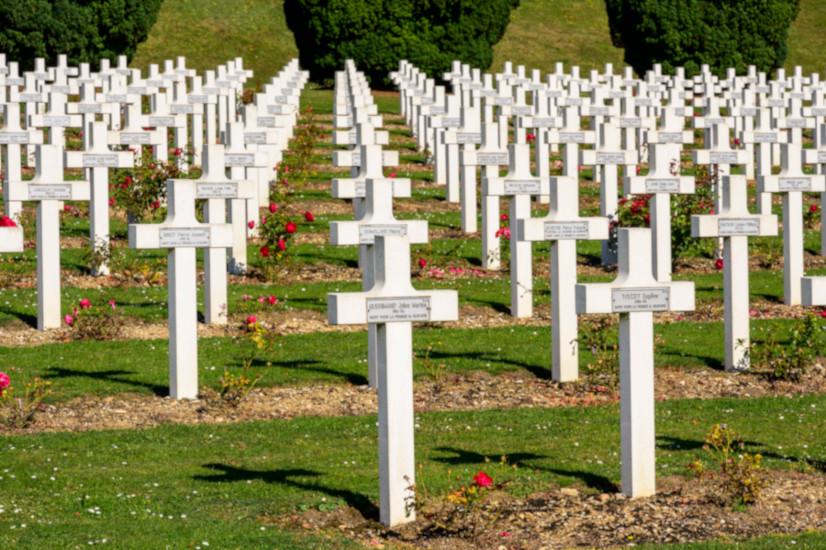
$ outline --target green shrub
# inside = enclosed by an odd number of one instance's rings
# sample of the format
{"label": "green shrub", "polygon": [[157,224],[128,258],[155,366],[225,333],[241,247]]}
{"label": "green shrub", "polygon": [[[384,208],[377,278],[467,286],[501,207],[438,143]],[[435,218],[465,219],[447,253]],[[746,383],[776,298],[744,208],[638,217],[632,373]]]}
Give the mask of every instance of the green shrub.
{"label": "green shrub", "polygon": [[66,54],[71,66],[88,61],[96,69],[101,58],[113,59],[118,55],[125,55],[131,60],[139,43],[145,40],[156,19],[162,0],[17,0],[10,2],[0,2],[0,52],[7,53],[9,61],[18,61],[22,70],[32,70],[35,57],[45,57],[49,65],[55,65],[58,54]]}
{"label": "green shrub", "polygon": [[769,72],[783,65],[787,52],[788,28],[799,12],[799,0],[606,0],[612,41],[616,47],[625,48],[625,60],[640,76],[655,63],[662,63],[664,72],[672,74],[675,66],[685,66],[687,77],[697,74],[701,64],[709,64],[715,74],[723,76],[726,68],[733,67],[743,74],[749,64],[756,65],[758,70]]}
{"label": "green shrub", "polygon": [[295,37],[301,65],[310,72],[314,81],[323,82],[333,78],[335,71],[344,70],[344,59],[353,59],[358,69],[364,72],[373,87],[390,87],[388,73],[397,69],[399,60],[406,59],[432,77],[439,77],[450,68],[451,61],[458,60],[483,69],[489,68],[493,58],[492,46],[500,40],[510,20],[510,11],[519,5],[519,0],[285,0],[284,6],[287,23]]}

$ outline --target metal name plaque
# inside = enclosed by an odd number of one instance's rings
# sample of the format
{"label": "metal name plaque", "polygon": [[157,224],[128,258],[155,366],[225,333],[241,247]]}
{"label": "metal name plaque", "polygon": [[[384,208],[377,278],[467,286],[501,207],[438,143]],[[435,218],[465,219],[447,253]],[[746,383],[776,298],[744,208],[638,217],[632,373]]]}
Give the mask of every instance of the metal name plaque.
{"label": "metal name plaque", "polygon": [[198,94],[196,95],[191,95],[187,96],[188,103],[193,104],[205,104],[209,102],[208,95]]}
{"label": "metal name plaque", "polygon": [[531,127],[536,128],[545,128],[554,127],[556,123],[556,119],[549,117],[533,117],[531,120]]}
{"label": "metal name plaque", "polygon": [[564,101],[564,105],[569,106],[582,106],[584,101],[580,98],[570,98]]}
{"label": "metal name plaque", "polygon": [[196,183],[196,195],[198,199],[232,199],[237,198],[237,183],[233,182],[229,182],[225,183]]}
{"label": "metal name plaque", "polygon": [[433,115],[441,115],[445,114],[447,110],[446,107],[442,106],[435,106],[430,109],[430,114]]}
{"label": "metal name plaque", "polygon": [[665,192],[666,193],[679,193],[680,184],[679,179],[648,179],[645,183],[646,192],[651,193]]}
{"label": "metal name plaque", "polygon": [[54,85],[50,87],[49,91],[56,93],[69,94],[70,92],[70,86]]}
{"label": "metal name plaque", "polygon": [[102,113],[102,104],[82,104],[78,103],[77,106],[78,112],[82,114],[87,113]]}
{"label": "metal name plaque", "polygon": [[175,125],[175,118],[170,116],[148,116],[148,122],[149,126],[158,127],[158,126],[165,127],[170,127]]}
{"label": "metal name plaque", "polygon": [[275,100],[277,104],[279,104],[283,105],[288,103],[288,97],[286,96],[275,96]]}
{"label": "metal name plaque", "polygon": [[209,247],[210,243],[210,228],[161,228],[159,232],[161,248],[196,247]]}
{"label": "metal name plaque", "polygon": [[513,104],[513,98],[511,97],[494,97],[493,100],[493,105],[502,106],[509,106]]}
{"label": "metal name plaque", "polygon": [[616,313],[629,312],[656,311],[667,311],[669,308],[670,296],[670,288],[633,288],[621,289],[612,289],[612,312]]}
{"label": "metal name plaque", "polygon": [[367,323],[373,323],[401,322],[428,321],[430,318],[430,297],[424,297],[420,298],[369,298],[366,300],[367,314]]}
{"label": "metal name plaque", "polygon": [[165,87],[168,85],[162,80],[148,80],[146,81],[147,87],[155,87],[162,88],[160,87]]}
{"label": "metal name plaque", "polygon": [[204,87],[203,86],[202,91],[204,94],[215,95],[221,95],[221,89],[217,87]]}
{"label": "metal name plaque", "polygon": [[278,115],[283,114],[283,107],[280,105],[270,105],[267,109],[267,113],[269,114]]}
{"label": "metal name plaque", "polygon": [[447,128],[457,128],[461,127],[461,117],[446,117],[441,119],[441,123],[442,127]]}
{"label": "metal name plaque", "polygon": [[273,116],[265,116],[263,117],[257,117],[257,122],[258,126],[270,128],[275,128],[276,118]]}
{"label": "metal name plaque", "polygon": [[517,115],[521,116],[530,115],[532,111],[532,108],[528,106],[516,106],[511,109],[513,115]]}
{"label": "metal name plaque", "polygon": [[106,102],[113,103],[127,103],[127,96],[123,94],[109,94],[105,96]]}
{"label": "metal name plaque", "polygon": [[480,97],[492,97],[496,95],[496,90],[489,90],[483,89],[479,92]]}
{"label": "metal name plaque", "polygon": [[652,106],[652,100],[649,98],[638,98],[636,99],[635,100],[635,105],[638,106]]}
{"label": "metal name plaque", "polygon": [[29,200],[71,200],[71,184],[30,184],[28,187],[28,194]]}
{"label": "metal name plaque", "polygon": [[585,139],[585,134],[582,132],[559,132],[559,139],[560,143],[584,143]]}
{"label": "metal name plaque", "polygon": [[504,180],[504,195],[537,195],[541,193],[541,182],[538,180],[525,180],[521,181],[515,180]]}
{"label": "metal name plaque", "polygon": [[253,166],[254,162],[254,153],[244,153],[242,154],[225,154],[225,166]]}
{"label": "metal name plaque", "polygon": [[70,117],[66,116],[44,116],[42,125],[46,127],[68,127],[71,125],[71,121]]}
{"label": "metal name plaque", "polygon": [[244,144],[265,144],[267,137],[266,133],[244,133]]}
{"label": "metal name plaque", "polygon": [[621,152],[596,152],[596,164],[601,165],[617,165],[625,163],[625,154]]}
{"label": "metal name plaque", "polygon": [[749,116],[753,117],[757,116],[758,110],[757,108],[751,107],[741,107],[740,112],[741,116]]}
{"label": "metal name plaque", "polygon": [[170,105],[170,112],[173,114],[194,114],[194,109],[193,105]]}
{"label": "metal name plaque", "polygon": [[482,144],[482,133],[457,133],[457,143],[462,144]]}
{"label": "metal name plaque", "polygon": [[777,134],[773,133],[760,133],[754,132],[754,143],[776,143],[778,140]]}
{"label": "metal name plaque", "polygon": [[683,137],[682,132],[674,132],[676,133],[668,132],[659,132],[658,135],[658,143],[682,143]]}
{"label": "metal name plaque", "polygon": [[811,178],[778,178],[778,189],[781,191],[811,191]]}
{"label": "metal name plaque", "polygon": [[366,197],[366,183],[363,181],[358,181],[355,183],[354,194],[354,198],[362,198]]}
{"label": "metal name plaque", "polygon": [[28,133],[24,132],[11,132],[7,133],[0,133],[0,144],[27,144],[29,141],[29,137]]}
{"label": "metal name plaque", "polygon": [[595,106],[589,108],[588,111],[589,116],[609,116],[609,107],[601,107]]}
{"label": "metal name plaque", "polygon": [[811,116],[817,116],[815,117],[822,116],[826,116],[826,108],[820,108],[812,107],[811,110]]}
{"label": "metal name plaque", "polygon": [[364,225],[359,227],[359,244],[371,245],[375,243],[375,236],[394,235],[407,235],[407,225]]}
{"label": "metal name plaque", "polygon": [[25,81],[24,78],[7,78],[6,81],[6,86],[16,86],[20,87],[25,85]]}
{"label": "metal name plaque", "polygon": [[[826,163],[826,152],[822,151],[818,151],[818,163]],[[0,143],[2,143],[2,135],[0,135]]]}
{"label": "metal name plaque", "polygon": [[770,107],[784,107],[786,102],[782,99],[769,99],[766,104]]}
{"label": "metal name plaque", "polygon": [[477,153],[476,159],[478,166],[505,165],[509,163],[509,158],[508,153]]}
{"label": "metal name plaque", "polygon": [[709,159],[712,164],[738,164],[738,156],[736,152],[710,152]]}
{"label": "metal name plaque", "polygon": [[804,128],[806,125],[806,119],[786,119],[786,127],[791,128]]}
{"label": "metal name plaque", "polygon": [[564,240],[587,239],[589,238],[588,222],[544,222],[544,236],[545,240]]}
{"label": "metal name plaque", "polygon": [[767,94],[771,92],[771,90],[770,86],[756,86],[755,88],[755,92],[761,94]]}
{"label": "metal name plaque", "polygon": [[718,219],[718,235],[722,237],[729,236],[759,236],[760,223],[758,219]]}
{"label": "metal name plaque", "polygon": [[281,91],[281,95],[286,96],[291,96],[293,93],[293,89],[291,88],[282,88]]}
{"label": "metal name plaque", "polygon": [[725,120],[723,118],[719,117],[709,117],[707,118],[700,118],[703,122],[705,127],[710,127],[711,125],[720,124],[725,124]]}
{"label": "metal name plaque", "polygon": [[120,144],[150,144],[150,134],[145,132],[142,133],[124,133],[120,134]]}
{"label": "metal name plaque", "polygon": [[38,93],[21,93],[19,97],[21,102],[38,102],[42,101],[42,95]]}
{"label": "metal name plaque", "polygon": [[625,97],[627,95],[626,92],[620,91],[611,91],[609,92],[608,93],[608,98],[614,99],[621,98]]}
{"label": "metal name plaque", "polygon": [[675,116],[679,116],[686,117],[686,109],[683,107],[679,107],[674,109]]}
{"label": "metal name plaque", "polygon": [[127,87],[127,93],[130,94],[147,95],[147,88],[145,87]]}
{"label": "metal name plaque", "polygon": [[118,167],[118,158],[116,154],[85,154],[82,156],[83,162],[83,167],[101,167],[114,168]]}
{"label": "metal name plaque", "polygon": [[638,128],[642,126],[642,121],[638,118],[619,118],[619,128]]}

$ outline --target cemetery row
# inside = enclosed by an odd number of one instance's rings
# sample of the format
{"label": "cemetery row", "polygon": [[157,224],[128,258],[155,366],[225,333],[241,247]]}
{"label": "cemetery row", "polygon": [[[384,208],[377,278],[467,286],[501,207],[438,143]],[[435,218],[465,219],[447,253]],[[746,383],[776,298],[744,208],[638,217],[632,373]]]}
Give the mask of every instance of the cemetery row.
{"label": "cemetery row", "polygon": [[[512,235],[510,242],[511,313],[517,317],[531,315],[532,274],[531,241],[551,241],[551,274],[553,379],[566,382],[577,378],[577,314],[620,313],[620,400],[623,493],[636,498],[655,493],[653,358],[653,312],[693,310],[694,283],[670,280],[670,193],[690,193],[694,182],[671,163],[672,145],[694,141],[685,137],[685,106],[673,86],[656,106],[631,90],[640,83],[621,84],[630,89],[619,99],[635,106],[625,114],[609,105],[593,105],[582,97],[578,81],[568,80],[569,93],[554,105],[541,99],[543,87],[525,88],[507,68],[496,89],[481,84],[478,95],[468,86],[465,106],[459,71],[452,96],[458,104],[458,124],[448,123],[421,147],[433,151],[434,175],[442,164],[459,179],[445,180],[447,199],[461,202],[463,231],[475,234],[477,198],[476,166],[485,166],[482,181],[482,264],[489,270],[500,269],[500,197],[509,197]],[[415,477],[412,371],[412,323],[456,320],[459,301],[455,290],[415,290],[410,283],[410,245],[427,243],[427,222],[394,218],[392,198],[410,196],[411,180],[383,177],[383,167],[398,165],[398,158],[381,147],[389,142],[363,77],[350,62],[336,78],[334,126],[349,129],[334,134],[334,143],[351,146],[334,154],[333,164],[351,168],[351,177],[333,180],[332,196],[353,200],[355,220],[330,223],[330,244],[358,246],[363,291],[328,295],[328,319],[331,325],[368,324],[368,380],[378,393],[380,519],[386,526],[414,520],[408,506]],[[230,154],[256,156],[258,150],[231,151],[232,143],[247,143],[243,123],[254,118],[244,107],[245,122],[227,122],[224,137],[228,154],[210,138],[201,148],[202,176],[196,180],[169,180],[167,220],[160,224],[129,224],[130,247],[169,249],[170,395],[174,398],[196,398],[198,385],[195,277],[195,248],[205,248],[206,322],[218,322],[220,305],[226,303],[226,272],[244,262],[225,259],[239,234],[245,240],[254,231],[261,206],[269,198],[271,165],[253,163],[235,174],[225,160]],[[748,337],[747,237],[777,233],[777,221],[766,204],[756,216],[747,209],[746,176],[730,173],[729,165],[747,166],[746,150],[731,149],[729,131],[710,92],[698,105],[711,110],[691,119],[708,133],[705,149],[695,151],[694,164],[708,164],[722,195],[714,214],[695,218],[695,236],[723,238],[726,289],[727,369],[747,368],[747,356],[735,345]],[[71,151],[61,155],[62,142],[35,146],[35,178],[9,183],[6,202],[38,202],[38,263],[39,329],[50,328],[42,318],[55,300],[59,306],[59,277],[48,277],[60,267],[56,215],[61,200],[87,200],[75,182],[64,180],[63,167],[70,166]],[[604,262],[618,262],[618,277],[609,284],[577,284],[576,241],[586,239],[607,241],[618,204],[617,169],[602,179],[602,217],[580,217],[578,201],[579,165],[622,166],[627,175],[647,158],[649,174],[624,177],[625,194],[651,193],[651,228],[618,228],[616,252],[606,246]],[[784,210],[784,223],[800,212],[802,191],[825,191],[821,177],[802,172],[801,145],[790,136],[780,151],[781,174],[759,173],[759,193],[782,193],[791,206]],[[808,303],[815,305],[820,279],[802,277],[802,252],[798,273],[788,267],[802,241],[802,230],[785,226],[787,302],[794,303],[794,290],[809,281]],[[424,91],[401,87],[402,114],[418,113],[409,122],[417,137],[426,134],[430,120],[421,109],[435,105],[434,117],[449,111]],[[118,156],[108,149],[106,121],[91,120],[83,127],[87,154]],[[552,146],[562,147],[562,176],[548,176]],[[548,216],[531,218],[530,196],[549,202]],[[527,128],[537,131],[533,136],[537,175],[533,176]],[[195,200],[207,199],[203,223],[196,218]],[[399,81],[417,80],[414,69],[401,66]],[[250,175],[250,168],[264,171],[265,185]],[[165,101],[161,92],[150,99],[150,110]],[[511,116],[514,120],[515,143],[507,144]],[[630,129],[623,139],[634,145],[623,150],[620,128]],[[700,86],[713,91],[716,84],[710,76]],[[614,118],[638,121],[612,128]],[[643,126],[642,118],[660,119],[660,125]],[[591,129],[582,129],[581,117],[591,117]],[[666,127],[671,107],[678,123]],[[613,134],[607,147],[595,137]],[[294,75],[289,82],[303,82],[295,66]],[[58,126],[45,126],[54,140]],[[499,166],[510,166],[506,175],[500,178]],[[587,142],[596,146],[592,151],[578,148]],[[76,166],[93,170],[82,158]],[[559,109],[561,117],[547,115]],[[551,122],[535,123],[541,117]]]}

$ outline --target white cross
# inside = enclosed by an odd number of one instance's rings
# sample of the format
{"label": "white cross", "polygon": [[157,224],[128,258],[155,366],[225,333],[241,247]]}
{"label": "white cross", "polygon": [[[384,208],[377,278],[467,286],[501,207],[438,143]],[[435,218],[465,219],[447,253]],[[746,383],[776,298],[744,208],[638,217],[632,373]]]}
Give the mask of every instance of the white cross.
{"label": "white cross", "polygon": [[805,175],[802,170],[802,152],[800,144],[788,143],[782,145],[781,153],[782,165],[780,174],[762,176],[758,178],[758,192],[783,193],[783,238],[784,260],[784,304],[789,305],[801,305],[801,280],[804,274],[804,261],[802,203],[802,192],[826,192],[826,175]]}
{"label": "white cross", "polygon": [[55,145],[37,145],[36,150],[36,176],[30,181],[10,182],[8,200],[17,201],[38,201],[36,214],[37,240],[38,310],[38,330],[60,327],[61,320],[60,309],[61,305],[60,284],[60,222],[59,217],[60,201],[90,201],[90,187],[88,181],[65,181],[63,173],[62,147]]}
{"label": "white cross", "polygon": [[412,379],[412,321],[436,322],[458,320],[458,298],[455,290],[418,291],[413,288],[410,281],[410,243],[407,235],[383,235],[375,237],[375,282],[371,289],[363,292],[328,294],[328,322],[333,325],[358,324],[376,324],[377,348],[380,514],[381,523],[388,526],[415,520],[415,513],[406,515],[406,500],[413,496],[410,487],[415,481],[414,422]]}
{"label": "white cross", "polygon": [[725,367],[727,371],[742,370],[749,368],[749,292],[748,237],[753,236],[777,236],[777,216],[769,214],[751,214],[748,209],[746,176],[741,175],[731,175],[722,177],[721,188],[722,192],[721,209],[716,215],[694,215],[691,219],[693,237],[722,237],[724,244],[723,250],[725,326]]}
{"label": "white cross", "polygon": [[[92,121],[86,128],[87,149],[83,151],[67,151],[64,155],[66,168],[88,168],[90,173],[90,244],[93,250],[109,251],[109,168],[126,168],[134,166],[134,154],[129,151],[114,152],[108,148],[108,135],[105,123]],[[92,265],[92,275],[105,275],[109,273],[108,265],[103,261],[100,265]]]}
{"label": "white cross", "polygon": [[168,249],[169,364],[170,368],[170,395],[173,399],[196,398],[198,393],[196,248],[229,248],[232,244],[232,227],[227,224],[208,224],[198,222],[195,214],[196,182],[192,180],[169,180],[167,184],[168,208],[166,220],[159,224],[132,224],[128,226],[129,245],[131,249]]}
{"label": "white cross", "polygon": [[695,309],[694,282],[659,282],[652,276],[650,230],[646,228],[620,228],[619,233],[618,276],[612,283],[576,284],[576,309],[578,314],[598,314],[619,313],[620,393],[622,492],[632,498],[649,496],[655,494],[655,449],[653,311],[690,311]]}
{"label": "white cross", "polygon": [[5,171],[5,178],[3,182],[3,189],[5,200],[5,213],[7,217],[19,221],[22,210],[22,202],[9,200],[9,183],[22,181],[21,150],[21,145],[34,145],[43,143],[43,131],[31,129],[23,130],[20,125],[20,105],[11,101],[2,106],[4,110],[4,125],[0,132],[0,149],[3,153],[3,164]]}

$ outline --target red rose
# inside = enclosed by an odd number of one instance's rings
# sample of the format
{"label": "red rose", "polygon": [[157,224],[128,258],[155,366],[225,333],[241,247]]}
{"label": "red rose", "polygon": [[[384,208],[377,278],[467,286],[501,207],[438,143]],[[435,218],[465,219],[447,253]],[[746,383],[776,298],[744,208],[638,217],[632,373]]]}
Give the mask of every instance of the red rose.
{"label": "red rose", "polygon": [[285,240],[281,239],[279,239],[277,243],[278,248],[282,251],[286,249],[286,244]]}
{"label": "red rose", "polygon": [[269,207],[269,209],[271,213],[275,213],[277,211],[278,207],[276,204],[270,204]]}
{"label": "red rose", "polygon": [[255,222],[251,220],[248,224],[248,226],[251,230],[252,229],[255,227]]}
{"label": "red rose", "polygon": [[315,218],[313,213],[308,211],[309,212],[305,212],[304,216],[307,222],[314,222]]}
{"label": "red rose", "polygon": [[487,487],[492,484],[492,480],[487,474],[481,471],[472,477],[474,481],[479,487]]}
{"label": "red rose", "polygon": [[421,268],[424,268],[427,264],[427,263],[426,259],[422,258],[421,258],[418,263]]}
{"label": "red rose", "polygon": [[269,250],[268,246],[264,246],[259,249],[259,255],[264,258],[269,257],[270,253],[270,248]]}
{"label": "red rose", "polygon": [[285,227],[285,229],[288,233],[292,234],[292,233],[296,232],[297,227],[295,223],[293,222],[288,222]]}
{"label": "red rose", "polygon": [[723,267],[723,260],[724,259],[720,258],[716,260],[715,265],[717,269],[722,269]]}

